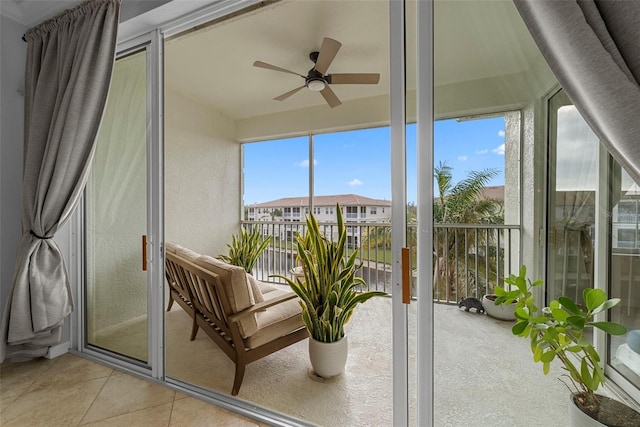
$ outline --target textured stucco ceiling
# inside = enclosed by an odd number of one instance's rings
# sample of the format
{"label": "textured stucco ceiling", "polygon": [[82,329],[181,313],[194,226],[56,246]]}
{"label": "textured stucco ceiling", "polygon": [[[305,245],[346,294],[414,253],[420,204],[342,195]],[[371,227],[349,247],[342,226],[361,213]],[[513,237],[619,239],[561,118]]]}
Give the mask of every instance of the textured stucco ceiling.
{"label": "textured stucco ceiling", "polygon": [[[252,67],[253,61],[260,60],[304,74],[313,66],[307,55],[319,48],[324,36],[341,41],[342,47],[328,71],[333,73],[376,72],[382,74],[378,85],[333,85],[334,92],[345,104],[360,99],[380,99],[389,93],[389,3],[383,0],[283,0],[170,39],[165,45],[165,79],[168,87],[235,120],[271,115],[283,112],[327,107],[320,95],[304,89],[283,102],[273,101],[274,97],[303,84],[298,76]],[[441,0],[435,2],[435,40],[434,77],[436,86],[452,85],[526,72],[539,58],[539,53],[510,0],[479,1]],[[2,13],[28,26],[34,25],[60,11],[78,4],[77,0],[48,1],[38,0],[2,0]],[[407,91],[415,89],[415,1],[407,1],[406,27]],[[125,0],[125,6],[136,8],[139,0]],[[341,105],[332,114],[348,113]],[[159,5],[168,2],[151,0]]]}
{"label": "textured stucco ceiling", "polygon": [[[333,90],[343,102],[389,94],[389,7],[386,1],[373,0],[339,1],[281,1],[169,40],[165,48],[166,81],[171,88],[201,103],[212,106],[230,118],[239,119],[324,105],[322,96],[304,89],[282,102],[271,99],[304,83],[298,76],[252,67],[253,61],[259,60],[304,74],[313,66],[308,57],[310,52],[319,48],[324,36],[341,41],[342,46],[328,72],[377,72],[382,75],[378,85],[334,85]],[[539,55],[538,51],[510,1],[437,1],[435,5],[435,64],[434,75],[436,86],[525,72]],[[407,9],[407,90],[415,89],[415,4],[409,3]]]}

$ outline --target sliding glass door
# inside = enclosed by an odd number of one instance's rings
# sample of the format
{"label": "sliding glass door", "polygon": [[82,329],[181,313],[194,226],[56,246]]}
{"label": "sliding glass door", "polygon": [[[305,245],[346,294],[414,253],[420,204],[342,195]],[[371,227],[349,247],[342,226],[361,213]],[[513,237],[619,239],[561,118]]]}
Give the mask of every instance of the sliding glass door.
{"label": "sliding glass door", "polygon": [[86,333],[87,344],[144,362],[148,362],[147,287],[148,279],[142,245],[142,238],[147,235],[147,95],[146,89],[147,51],[143,50],[118,58],[115,65],[112,84],[103,123],[100,131],[91,175],[87,186],[85,202],[86,210],[86,270],[87,274],[86,293],[87,302]]}
{"label": "sliding glass door", "polygon": [[110,92],[99,134],[93,163],[84,198],[84,261],[85,285],[82,293],[84,322],[81,328],[84,351],[133,369],[149,371],[156,377],[160,376],[160,340],[161,319],[156,316],[162,309],[156,306],[162,304],[161,286],[152,286],[163,277],[161,238],[162,211],[159,196],[161,177],[159,109],[159,68],[157,46],[158,33],[154,32],[121,44],[114,68]]}
{"label": "sliding glass door", "polygon": [[[212,16],[208,20],[170,34],[165,41],[165,185],[166,239],[205,256],[215,257],[228,253],[227,243],[242,229],[258,229],[272,241],[252,273],[263,288],[288,293],[288,284],[272,274],[290,275],[297,258],[293,242],[298,232],[304,232],[306,214],[313,213],[329,239],[336,225],[336,203],[340,203],[347,227],[347,252],[358,250],[363,267],[361,274],[369,289],[389,292],[389,296],[375,298],[357,307],[345,328],[350,349],[344,374],[324,382],[311,374],[307,339],[293,344],[248,364],[237,398],[257,407],[260,416],[272,411],[319,425],[398,425],[396,415],[407,418],[407,373],[398,375],[394,367],[407,362],[406,346],[393,350],[395,300],[402,295],[391,279],[395,253],[390,241],[397,222],[391,205],[399,202],[398,221],[404,223],[404,114],[403,62],[394,64],[390,73],[390,51],[403,52],[403,15],[390,22],[390,9],[404,2],[356,1],[294,1],[256,4],[246,10]],[[166,314],[166,374],[172,383],[197,387],[211,398],[230,397],[234,377],[234,363],[202,328],[191,340],[191,318],[179,304],[173,304]],[[325,38],[339,42],[327,73],[338,73],[330,87],[341,104],[329,103],[323,95],[304,86],[303,76],[315,65],[312,53],[322,49]],[[340,84],[337,76],[361,73],[380,74],[376,83],[363,83],[360,78]],[[390,157],[393,150],[402,164],[397,181],[400,190],[392,190]],[[400,105],[398,120],[390,123],[389,96],[396,89],[395,108]],[[399,43],[389,47],[390,30]],[[272,66],[253,66],[257,60]],[[277,66],[297,73],[278,71]]]}
{"label": "sliding glass door", "polygon": [[621,304],[611,310],[610,320],[625,325],[629,331],[626,336],[607,336],[607,374],[621,387],[637,400],[640,396],[640,186],[612,158],[609,162],[610,170],[608,176],[611,194],[607,211],[611,212],[608,230],[610,234],[608,251],[609,255],[608,260],[610,264],[609,297],[621,298]]}
{"label": "sliding glass door", "polygon": [[562,90],[550,99],[549,117],[550,123],[548,222],[550,231],[547,257],[548,269],[548,296],[549,301],[565,295],[581,303],[583,290],[594,286],[594,253],[596,217],[598,208],[597,201],[597,192],[599,177],[599,141]]}
{"label": "sliding glass door", "polygon": [[549,226],[547,258],[547,292],[549,301],[565,295],[583,304],[582,295],[586,288],[598,287],[606,291],[611,298],[621,298],[621,303],[611,309],[606,320],[622,323],[630,332],[623,336],[607,336],[597,333],[590,337],[601,354],[606,354],[606,374],[620,387],[636,399],[640,382],[640,369],[636,339],[640,326],[638,288],[640,284],[640,216],[638,184],[615,162],[563,91],[559,91],[549,99],[549,126],[550,130],[548,216]]}

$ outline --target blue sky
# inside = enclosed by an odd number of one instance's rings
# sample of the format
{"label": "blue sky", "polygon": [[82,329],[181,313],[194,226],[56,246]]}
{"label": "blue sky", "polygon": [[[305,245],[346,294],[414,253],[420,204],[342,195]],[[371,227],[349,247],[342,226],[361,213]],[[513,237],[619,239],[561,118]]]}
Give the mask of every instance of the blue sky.
{"label": "blue sky", "polygon": [[[391,194],[390,145],[390,131],[388,127],[377,128],[318,135],[314,136],[314,194],[319,195],[342,194],[352,193],[374,198],[390,200]],[[303,196],[308,194],[309,149],[307,137],[244,144],[244,204],[259,203],[284,197]],[[496,168],[502,172],[490,185],[504,185],[504,117],[465,121],[445,120],[435,122],[434,153],[435,163],[443,161],[453,168],[455,182],[465,177],[469,171]],[[415,124],[407,127],[407,201],[416,201],[416,147]]]}

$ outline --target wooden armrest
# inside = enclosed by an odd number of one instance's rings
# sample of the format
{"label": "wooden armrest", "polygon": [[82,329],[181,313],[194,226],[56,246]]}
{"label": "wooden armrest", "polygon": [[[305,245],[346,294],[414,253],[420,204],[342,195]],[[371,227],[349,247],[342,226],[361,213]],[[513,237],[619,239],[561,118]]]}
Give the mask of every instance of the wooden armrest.
{"label": "wooden armrest", "polygon": [[286,294],[270,299],[264,301],[232,315],[228,317],[228,320],[232,322],[237,322],[241,318],[248,315],[253,314],[260,311],[263,311],[269,307],[273,306],[292,299],[297,298],[297,295],[291,291]]}

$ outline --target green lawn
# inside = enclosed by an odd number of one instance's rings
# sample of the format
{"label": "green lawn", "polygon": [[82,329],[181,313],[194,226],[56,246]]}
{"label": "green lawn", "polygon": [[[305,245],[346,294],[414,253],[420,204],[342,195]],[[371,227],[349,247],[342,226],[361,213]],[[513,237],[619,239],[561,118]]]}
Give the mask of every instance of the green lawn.
{"label": "green lawn", "polygon": [[[392,264],[392,251],[387,248],[370,248],[364,247],[360,249],[360,259],[364,261],[382,262],[388,264]],[[274,238],[270,246],[276,249],[283,250],[295,250],[295,244],[291,241]],[[347,254],[351,254],[353,250],[349,249]],[[414,259],[411,264],[415,264]]]}

